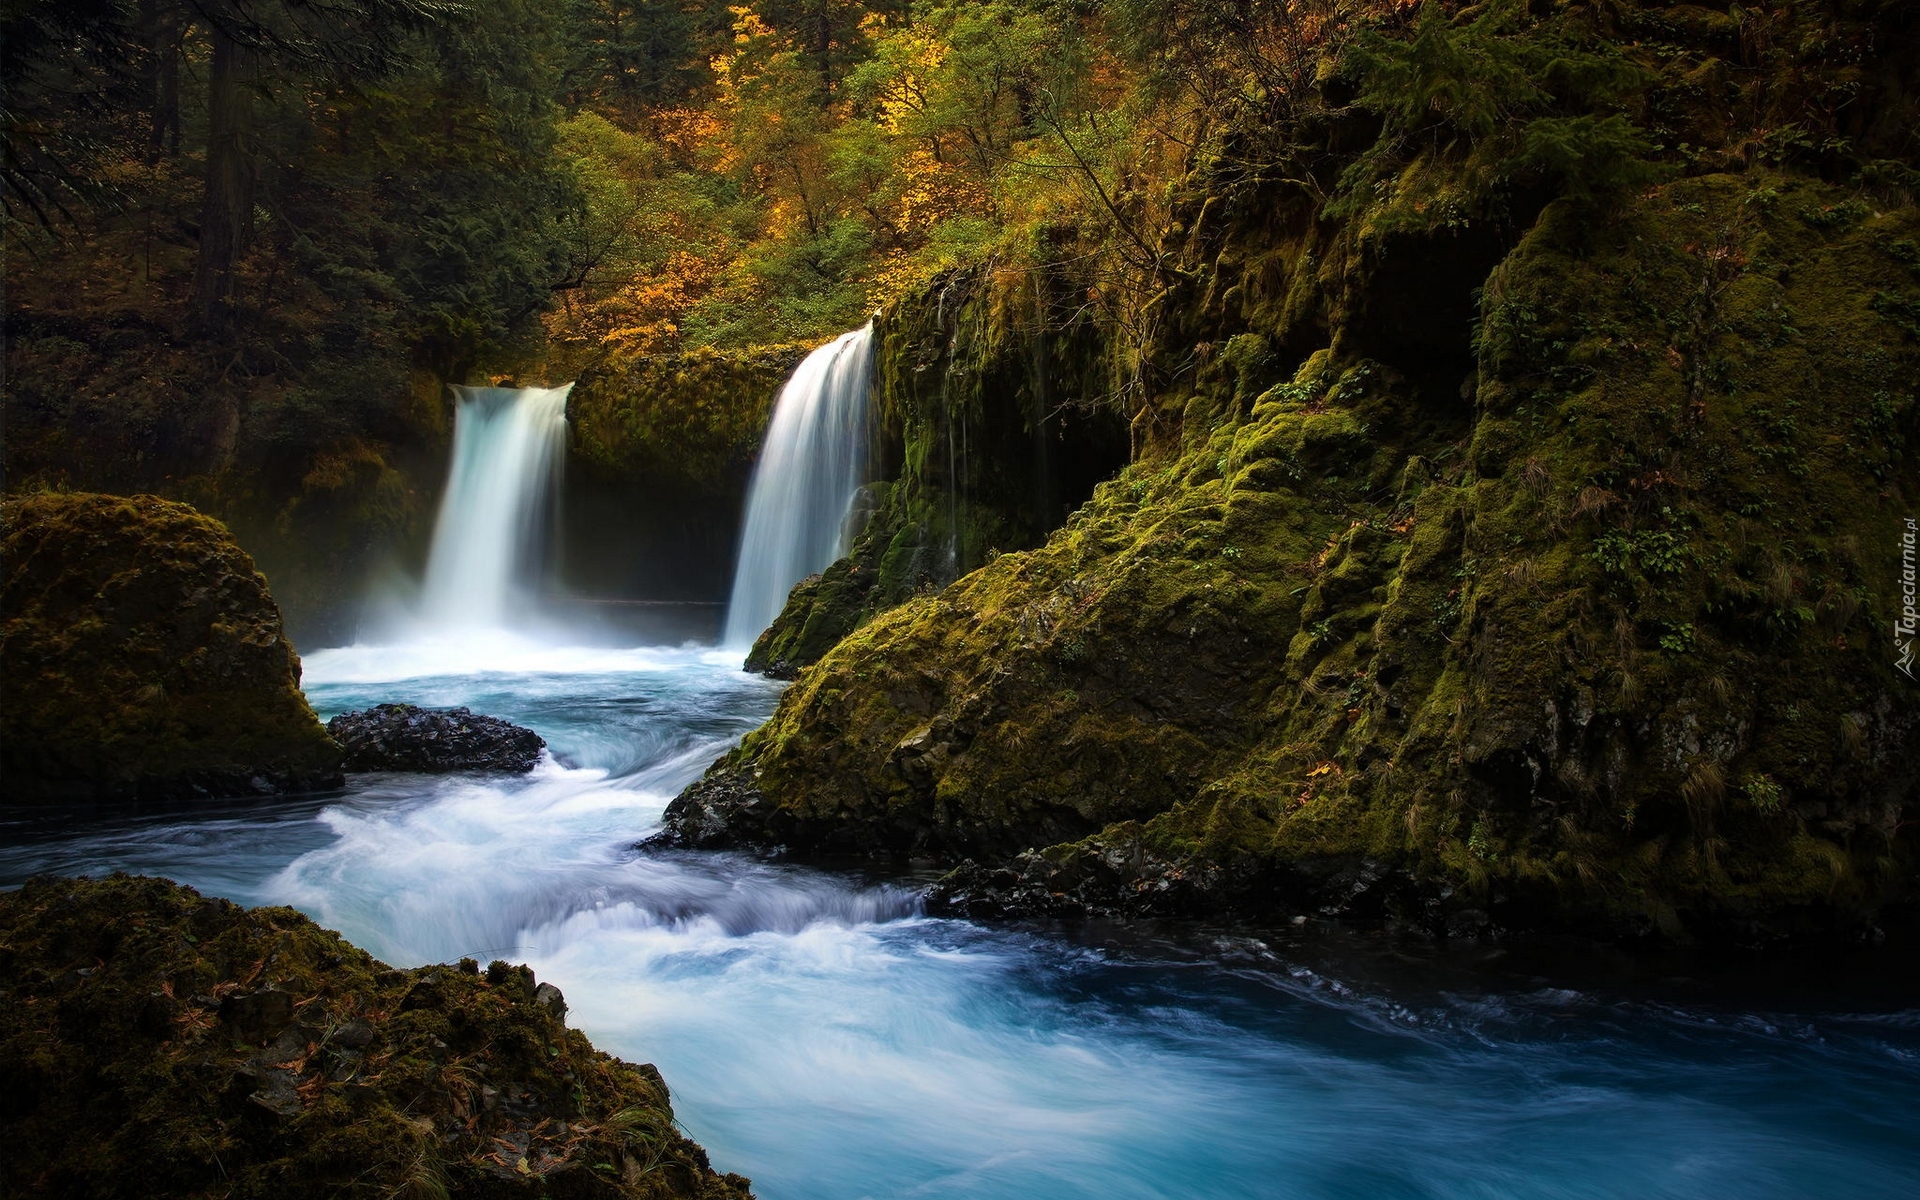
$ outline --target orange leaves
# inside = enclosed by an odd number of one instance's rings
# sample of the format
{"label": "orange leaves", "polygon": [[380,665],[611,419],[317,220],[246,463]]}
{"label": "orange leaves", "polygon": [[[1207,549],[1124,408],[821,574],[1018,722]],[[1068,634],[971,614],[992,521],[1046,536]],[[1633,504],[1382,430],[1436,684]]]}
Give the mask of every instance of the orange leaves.
{"label": "orange leaves", "polygon": [[214,1028],[217,1022],[215,1014],[208,1009],[195,1008],[171,1018],[175,1027],[175,1038],[188,1042],[196,1041]]}
{"label": "orange leaves", "polygon": [[678,348],[681,325],[688,310],[714,289],[731,264],[729,257],[706,257],[691,251],[680,251],[670,255],[662,269],[637,276],[601,296],[565,306],[547,314],[546,323],[550,336],[600,342],[618,355],[633,357],[669,351]]}
{"label": "orange leaves", "polygon": [[1323,760],[1307,771],[1305,782],[1301,789],[1294,798],[1292,807],[1297,809],[1304,806],[1313,800],[1318,790],[1344,777],[1344,768],[1332,760]]}
{"label": "orange leaves", "polygon": [[686,164],[710,163],[717,169],[726,170],[737,164],[738,153],[729,136],[725,125],[711,109],[683,106],[655,110],[650,114],[653,131],[658,140],[674,151],[676,157]]}

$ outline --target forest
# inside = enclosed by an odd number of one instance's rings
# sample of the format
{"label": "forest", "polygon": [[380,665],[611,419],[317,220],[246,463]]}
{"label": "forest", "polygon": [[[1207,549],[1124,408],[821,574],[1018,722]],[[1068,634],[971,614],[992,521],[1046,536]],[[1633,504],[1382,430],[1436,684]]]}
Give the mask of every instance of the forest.
{"label": "forest", "polygon": [[[348,603],[326,580],[363,577],[420,548],[447,419],[437,381],[620,370],[673,355],[815,343],[966,268],[1062,286],[1032,321],[1054,332],[1091,324],[1127,344],[1069,404],[1164,428],[1153,402],[1201,364],[1166,347],[1171,300],[1194,286],[1195,220],[1239,219],[1233,205],[1304,202],[1369,246],[1446,230],[1451,245],[1510,239],[1554,196],[1597,207],[1655,182],[1747,165],[1788,167],[1892,196],[1913,184],[1911,99],[1885,97],[1903,56],[1901,5],[1853,3],[1727,11],[1650,4],[1168,3],[815,4],[314,2],[20,4],[7,24],[8,486],[159,490],[223,516],[284,580],[300,623]],[[634,399],[627,420],[707,447],[692,466],[660,451],[635,459],[720,515],[750,459],[754,404],[726,389],[695,412]],[[296,561],[273,547],[288,538],[306,547]]]}

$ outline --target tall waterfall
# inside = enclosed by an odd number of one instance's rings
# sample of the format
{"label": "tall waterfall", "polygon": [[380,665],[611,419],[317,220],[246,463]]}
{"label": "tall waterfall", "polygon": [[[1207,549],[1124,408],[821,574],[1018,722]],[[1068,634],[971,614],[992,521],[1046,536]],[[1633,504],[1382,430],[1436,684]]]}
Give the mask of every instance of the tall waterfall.
{"label": "tall waterfall", "polygon": [[870,324],[813,351],[781,389],[749,492],[747,518],[728,611],[724,640],[728,646],[747,646],[777,617],[793,585],[845,554],[848,509],[865,478],[872,328]]}
{"label": "tall waterfall", "polygon": [[537,565],[551,493],[562,467],[565,444],[565,402],[573,384],[552,388],[454,387],[457,399],[452,465],[448,485],[437,517],[420,614],[437,627],[498,627],[506,624]]}

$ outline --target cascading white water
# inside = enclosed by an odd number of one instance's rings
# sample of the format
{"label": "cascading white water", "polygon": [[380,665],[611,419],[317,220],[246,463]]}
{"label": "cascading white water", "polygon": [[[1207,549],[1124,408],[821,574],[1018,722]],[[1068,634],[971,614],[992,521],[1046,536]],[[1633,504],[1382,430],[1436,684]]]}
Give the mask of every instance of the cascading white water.
{"label": "cascading white water", "polygon": [[538,551],[548,496],[560,473],[565,447],[565,402],[573,384],[552,388],[455,387],[457,402],[452,464],[447,489],[438,514],[429,558],[420,615],[435,627],[493,628],[505,625],[525,588],[526,577]]}
{"label": "cascading white water", "polygon": [[749,492],[747,518],[727,616],[724,641],[727,646],[746,647],[777,617],[793,586],[847,552],[847,511],[864,480],[872,333],[871,324],[821,347],[806,358],[781,390]]}
{"label": "cascading white water", "polygon": [[[527,776],[354,774],[342,794],[217,806],[36,815],[31,830],[0,814],[0,889],[43,874],[160,874],[245,904],[290,904],[396,967],[475,958],[524,962],[566,992],[569,1022],[605,1050],[664,1071],[678,1116],[721,1168],[752,1175],[758,1195],[793,1200],[912,1196],[919,1200],[1305,1200],[1346,1196],[1481,1200],[1489,1196],[1894,1200],[1915,1195],[1920,1159],[1909,1122],[1920,1101],[1920,1020],[1898,958],[1875,957],[1872,1008],[1827,1007],[1797,979],[1755,992],[1748,973],[1729,1005],[1705,978],[1660,979],[1563,958],[1593,993],[1548,983],[1549,955],[1493,963],[1475,951],[1311,924],[1229,932],[1214,926],[1011,928],[918,915],[913,892],[737,854],[634,851],[672,798],[736,738],[772,713],[779,685],[739,671],[733,654],[693,648],[528,652],[509,671],[460,668],[450,647],[413,656],[362,646],[307,654],[304,685],[321,716],[384,701],[479,706],[540,731],[556,753]],[[1814,1012],[1769,1006],[1788,993],[1816,1003]]]}

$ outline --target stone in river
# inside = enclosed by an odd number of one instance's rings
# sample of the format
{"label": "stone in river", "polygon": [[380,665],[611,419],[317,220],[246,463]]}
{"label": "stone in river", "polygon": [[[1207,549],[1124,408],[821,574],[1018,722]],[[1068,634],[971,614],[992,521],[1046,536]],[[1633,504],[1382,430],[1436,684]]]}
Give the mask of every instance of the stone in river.
{"label": "stone in river", "polygon": [[499,718],[474,714],[467,708],[429,709],[407,704],[391,703],[335,716],[326,727],[345,752],[345,769],[352,772],[391,771],[438,773],[465,771],[526,773],[535,766],[546,743],[536,732]]}

